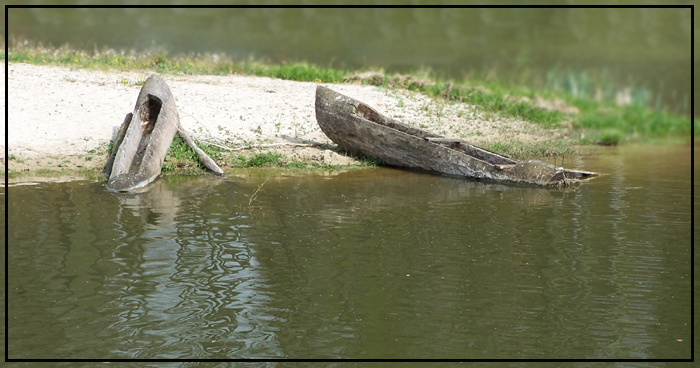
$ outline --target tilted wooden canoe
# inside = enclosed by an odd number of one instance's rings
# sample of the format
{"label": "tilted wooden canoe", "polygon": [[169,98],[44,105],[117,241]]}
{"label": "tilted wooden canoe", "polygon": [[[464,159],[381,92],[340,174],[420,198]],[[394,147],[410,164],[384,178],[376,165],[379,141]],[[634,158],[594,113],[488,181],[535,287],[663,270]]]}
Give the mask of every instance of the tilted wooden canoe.
{"label": "tilted wooden canoe", "polygon": [[197,146],[180,124],[175,100],[166,82],[155,73],[146,79],[140,91],[133,113],[128,113],[120,128],[111,151],[104,168],[104,172],[108,180],[107,187],[110,191],[124,192],[139,189],[154,181],[161,174],[162,166],[172,144],[175,134],[179,135],[182,139],[198,156],[202,164],[217,175],[224,175],[223,170],[203,151]]}
{"label": "tilted wooden canoe", "polygon": [[127,115],[121,127],[116,141],[105,167],[105,173],[108,179],[107,188],[114,191],[129,191],[143,187],[156,179],[161,172],[161,168],[179,126],[179,117],[174,97],[166,83],[158,75],[154,74],[147,78],[140,92],[133,112]]}
{"label": "tilted wooden canoe", "polygon": [[318,86],[316,90],[315,108],[317,121],[322,131],[334,142],[347,151],[367,157],[376,157],[388,165],[447,175],[504,182],[533,184],[542,186],[559,185],[570,185],[598,175],[597,173],[559,168],[537,160],[521,162],[493,151],[472,145],[460,139],[448,138],[409,126],[397,120],[386,117],[364,103],[333,91],[323,86]]}

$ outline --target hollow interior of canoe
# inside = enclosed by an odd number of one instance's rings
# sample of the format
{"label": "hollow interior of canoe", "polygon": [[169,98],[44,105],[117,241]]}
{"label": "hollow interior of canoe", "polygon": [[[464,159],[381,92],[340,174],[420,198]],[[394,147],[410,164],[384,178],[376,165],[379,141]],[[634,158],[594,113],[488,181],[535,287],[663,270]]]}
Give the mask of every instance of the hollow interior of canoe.
{"label": "hollow interior of canoe", "polygon": [[375,123],[383,125],[410,135],[425,139],[429,137],[441,137],[439,136],[420,129],[414,128],[403,123],[385,117],[372,108],[364,104],[359,104],[356,108],[355,112],[357,116]]}
{"label": "hollow interior of canoe", "polygon": [[[385,117],[370,107],[361,103],[355,108],[355,114],[359,117],[364,119],[399,131],[416,137],[429,140],[433,143],[442,145],[493,165],[514,165],[518,162],[508,157],[486,149],[469,144],[458,139],[447,139],[439,135],[435,134],[416,128],[414,128],[398,121]],[[444,141],[439,140],[444,138]]]}
{"label": "hollow interior of canoe", "polygon": [[151,139],[153,130],[155,126],[162,107],[162,100],[152,94],[148,94],[145,102],[140,106],[138,111],[139,121],[134,123],[140,124],[140,129],[142,129],[142,134],[137,151],[130,167],[129,172],[134,173],[138,172]]}

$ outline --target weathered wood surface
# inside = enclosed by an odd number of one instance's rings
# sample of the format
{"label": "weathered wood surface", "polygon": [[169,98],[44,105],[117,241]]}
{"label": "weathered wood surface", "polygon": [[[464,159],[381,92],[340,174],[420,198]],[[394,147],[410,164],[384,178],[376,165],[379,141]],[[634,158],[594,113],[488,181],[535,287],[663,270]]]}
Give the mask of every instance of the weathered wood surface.
{"label": "weathered wood surface", "polygon": [[316,91],[315,109],[317,121],[322,131],[334,142],[347,151],[369,157],[377,157],[388,165],[455,176],[506,182],[524,183],[544,185],[571,184],[581,179],[597,175],[596,173],[558,168],[540,161],[519,162],[511,158],[484,148],[478,147],[457,139],[448,138],[409,126],[399,121],[384,116],[368,105],[319,85]]}
{"label": "weathered wood surface", "polygon": [[214,160],[209,157],[205,152],[200,149],[190,137],[188,133],[180,126],[178,126],[178,134],[183,140],[198,156],[203,165],[208,169],[218,175],[224,175],[223,170],[216,164]]}
{"label": "weathered wood surface", "polygon": [[450,143],[457,143],[461,142],[461,140],[456,138],[452,138],[432,137],[427,137],[426,139],[431,142]]}
{"label": "weathered wood surface", "polygon": [[162,165],[179,126],[179,118],[174,98],[167,84],[157,75],[153,74],[145,82],[141,89],[131,119],[128,115],[120,129],[125,131],[122,140],[117,139],[113,148],[113,158],[111,168],[104,171],[109,176],[107,184],[108,188],[115,191],[128,191],[142,187],[155,180],[160,173]]}
{"label": "weathered wood surface", "polygon": [[179,134],[188,146],[193,149],[205,167],[218,175],[224,175],[223,171],[205,152],[198,148],[194,142],[180,124],[177,109],[174,98],[167,84],[157,75],[153,74],[145,82],[139,94],[133,113],[127,114],[120,128],[104,168],[104,172],[108,180],[107,186],[110,190],[119,191],[130,191],[144,186],[155,180],[161,172],[162,166],[173,140],[175,134]]}
{"label": "weathered wood surface", "polygon": [[109,154],[109,156],[104,168],[104,173],[108,180],[111,175],[111,173],[114,162],[115,157],[119,147],[123,141],[125,135],[131,121],[133,115],[132,113],[128,113],[120,127],[112,149]]}

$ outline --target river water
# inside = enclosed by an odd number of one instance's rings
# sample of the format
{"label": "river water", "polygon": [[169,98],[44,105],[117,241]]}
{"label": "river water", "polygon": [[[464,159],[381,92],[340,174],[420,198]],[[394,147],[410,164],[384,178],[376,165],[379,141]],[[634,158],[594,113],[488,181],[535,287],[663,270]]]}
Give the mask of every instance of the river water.
{"label": "river water", "polygon": [[[575,94],[628,103],[645,103],[653,107],[690,115],[692,103],[698,103],[697,97],[691,102],[692,70],[698,63],[692,53],[692,14],[690,8],[461,8],[384,9],[292,8],[233,8],[223,9],[201,8],[30,8],[10,8],[7,23],[8,40],[28,40],[58,47],[65,44],[90,52],[104,49],[165,51],[173,54],[215,53],[228,55],[237,60],[253,59],[273,62],[304,61],[335,68],[383,68],[390,72],[429,70],[435,74],[459,79],[473,75],[489,78],[501,78],[532,87],[559,89]],[[102,4],[93,0],[59,1],[33,0],[21,4],[39,5],[48,3],[81,5]],[[665,1],[668,6],[690,6],[692,2],[684,0]],[[434,1],[415,0],[413,5],[436,5]],[[171,1],[172,6],[182,5],[184,1]],[[369,0],[366,4],[385,4]],[[608,3],[628,4],[619,0]],[[255,3],[242,1],[241,5]]]}
{"label": "river water", "polygon": [[86,180],[52,183],[14,181],[3,195],[8,205],[8,342],[10,358],[95,359],[139,358],[226,359],[250,358],[359,359],[688,359],[691,353],[691,145],[623,146],[570,160],[567,166],[606,173],[569,191],[490,184],[382,167],[344,171],[301,172],[268,170],[235,171],[222,178],[208,177],[159,179],[140,194],[108,193],[103,182]]}

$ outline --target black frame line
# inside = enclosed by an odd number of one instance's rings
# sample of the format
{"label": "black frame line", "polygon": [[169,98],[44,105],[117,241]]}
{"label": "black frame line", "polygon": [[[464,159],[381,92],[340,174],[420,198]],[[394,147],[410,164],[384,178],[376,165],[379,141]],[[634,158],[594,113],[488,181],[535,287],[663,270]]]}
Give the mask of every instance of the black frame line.
{"label": "black frame line", "polygon": [[[97,363],[114,362],[509,362],[611,362],[648,362],[652,363],[669,362],[694,362],[695,333],[692,333],[690,339],[691,357],[687,359],[506,359],[376,359],[301,359],[291,358],[287,359],[273,358],[227,359],[112,359],[13,359],[9,358],[9,324],[8,301],[9,277],[8,271],[9,247],[8,243],[9,233],[9,208],[8,204],[9,192],[8,188],[9,134],[9,88],[8,84],[9,68],[9,28],[8,24],[9,8],[110,8],[175,8],[175,6],[149,5],[145,6],[96,5],[76,6],[46,5],[35,6],[23,5],[5,5],[5,160],[5,204],[5,299],[5,362],[93,362]],[[691,316],[690,320],[691,328],[694,332],[695,326],[694,302],[695,297],[694,252],[694,181],[694,140],[695,128],[692,120],[694,115],[694,104],[691,108],[691,173],[691,280]],[[691,14],[691,29],[694,29],[694,5],[656,5],[647,7],[674,8],[690,8]],[[694,31],[691,35],[691,97],[694,90],[694,74],[692,54],[694,42]],[[221,6],[186,6],[178,6],[178,8],[220,8]],[[472,6],[473,7],[485,8],[502,7],[500,5]],[[643,6],[606,6],[620,8],[638,8]],[[567,7],[601,8],[601,6],[574,6]],[[531,7],[527,5],[517,6],[510,7],[524,8]],[[330,7],[335,8],[340,6],[314,6],[326,8]],[[448,6],[419,6],[423,7],[450,7]],[[250,8],[261,6],[244,6]]]}

